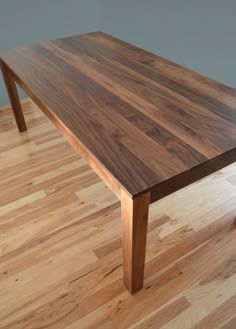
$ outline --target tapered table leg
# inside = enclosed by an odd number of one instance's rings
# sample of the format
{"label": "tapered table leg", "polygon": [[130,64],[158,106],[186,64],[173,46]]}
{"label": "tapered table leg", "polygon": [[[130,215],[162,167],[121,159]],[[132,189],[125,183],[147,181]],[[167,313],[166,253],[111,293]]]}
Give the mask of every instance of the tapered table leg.
{"label": "tapered table leg", "polygon": [[15,82],[9,73],[7,69],[4,64],[1,64],[1,68],[3,77],[6,87],[11,104],[15,118],[19,132],[22,132],[27,130],[26,124],[24,118],[18,94]]}
{"label": "tapered table leg", "polygon": [[133,199],[125,192],[121,190],[121,212],[122,220],[123,242],[123,253],[124,283],[127,288],[131,294],[135,293],[143,287],[144,273],[146,242],[147,235],[148,215],[150,200],[150,193],[148,192],[137,197]]}

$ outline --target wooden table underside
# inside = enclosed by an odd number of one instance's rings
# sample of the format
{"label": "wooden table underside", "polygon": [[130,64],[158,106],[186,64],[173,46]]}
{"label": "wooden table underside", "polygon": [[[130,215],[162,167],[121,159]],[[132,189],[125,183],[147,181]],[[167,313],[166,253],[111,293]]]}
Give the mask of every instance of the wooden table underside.
{"label": "wooden table underside", "polygon": [[54,124],[74,148],[78,151],[121,201],[121,208],[123,235],[124,282],[130,292],[134,293],[143,287],[145,255],[149,204],[214,172],[235,161],[236,151],[236,94],[235,90],[160,57],[145,51],[101,32],[95,32],[1,52],[0,57],[1,69],[19,131],[26,131],[26,126],[15,82],[17,82]]}

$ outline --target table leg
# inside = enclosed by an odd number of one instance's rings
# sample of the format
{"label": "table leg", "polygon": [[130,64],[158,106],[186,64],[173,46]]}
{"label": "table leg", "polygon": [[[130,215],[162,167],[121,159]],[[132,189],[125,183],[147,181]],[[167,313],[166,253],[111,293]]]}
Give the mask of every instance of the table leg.
{"label": "table leg", "polygon": [[133,199],[125,192],[121,190],[121,213],[122,219],[123,241],[123,255],[124,283],[130,293],[134,293],[143,288],[144,273],[146,242],[147,235],[148,215],[150,200],[150,194],[151,193],[147,192]]}
{"label": "table leg", "polygon": [[24,118],[22,109],[15,82],[13,78],[12,78],[4,64],[1,64],[1,68],[3,77],[6,87],[11,104],[15,118],[19,132],[22,132],[27,130],[27,129]]}

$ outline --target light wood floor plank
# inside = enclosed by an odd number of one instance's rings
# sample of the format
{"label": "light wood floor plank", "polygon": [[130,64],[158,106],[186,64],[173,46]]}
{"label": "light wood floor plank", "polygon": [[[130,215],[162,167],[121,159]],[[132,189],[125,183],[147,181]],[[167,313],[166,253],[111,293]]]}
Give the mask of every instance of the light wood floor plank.
{"label": "light wood floor plank", "polygon": [[150,210],[146,258],[145,283],[144,289],[131,297],[123,285],[120,203],[80,156],[69,146],[58,132],[31,101],[25,99],[22,103],[29,131],[18,134],[9,105],[0,109],[0,323],[0,329],[34,329],[38,328],[61,329],[208,329],[235,329],[236,301],[236,220],[236,163],[190,186],[151,205]]}

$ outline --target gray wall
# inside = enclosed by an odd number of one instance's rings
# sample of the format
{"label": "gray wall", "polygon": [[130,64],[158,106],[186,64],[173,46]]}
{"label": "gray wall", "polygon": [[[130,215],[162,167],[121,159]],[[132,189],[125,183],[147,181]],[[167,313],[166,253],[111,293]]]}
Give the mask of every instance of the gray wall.
{"label": "gray wall", "polygon": [[[100,19],[100,2],[95,0],[0,0],[0,50],[27,44],[39,42],[64,36],[94,31],[99,29]],[[9,103],[9,102],[1,76],[0,79],[0,106]],[[21,91],[19,96],[24,97],[24,95]]]}
{"label": "gray wall", "polygon": [[166,57],[229,85],[236,87],[236,0],[142,0],[102,0],[103,7],[101,25],[102,30],[127,41],[135,44]]}

